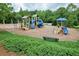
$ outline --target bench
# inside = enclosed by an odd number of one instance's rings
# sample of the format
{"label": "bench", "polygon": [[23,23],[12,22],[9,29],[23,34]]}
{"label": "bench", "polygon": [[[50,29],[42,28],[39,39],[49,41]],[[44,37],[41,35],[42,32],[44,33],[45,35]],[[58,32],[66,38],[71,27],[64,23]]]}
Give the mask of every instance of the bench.
{"label": "bench", "polygon": [[43,37],[44,40],[54,42],[58,42],[60,40],[58,38],[48,37]]}

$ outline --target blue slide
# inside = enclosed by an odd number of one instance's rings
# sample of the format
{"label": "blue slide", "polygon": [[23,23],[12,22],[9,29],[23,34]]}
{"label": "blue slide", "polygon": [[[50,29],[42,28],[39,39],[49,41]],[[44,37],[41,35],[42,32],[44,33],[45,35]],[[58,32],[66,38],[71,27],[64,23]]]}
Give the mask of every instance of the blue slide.
{"label": "blue slide", "polygon": [[[37,23],[38,28],[42,28],[43,26],[43,21],[40,19],[37,20],[38,25]],[[35,20],[33,18],[31,21],[31,29],[35,29]]]}
{"label": "blue slide", "polygon": [[43,26],[43,22],[40,18],[38,21],[37,19],[38,24],[38,28],[44,27]]}
{"label": "blue slide", "polygon": [[68,30],[67,27],[63,27],[63,31],[66,36],[68,34]]}

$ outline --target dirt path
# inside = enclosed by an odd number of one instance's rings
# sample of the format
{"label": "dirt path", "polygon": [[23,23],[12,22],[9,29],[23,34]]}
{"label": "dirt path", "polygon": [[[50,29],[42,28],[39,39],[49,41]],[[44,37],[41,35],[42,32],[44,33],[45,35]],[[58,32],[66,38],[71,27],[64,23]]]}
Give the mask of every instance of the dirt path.
{"label": "dirt path", "polygon": [[0,56],[16,56],[16,53],[12,52],[11,52],[7,50],[1,45],[0,46]]}

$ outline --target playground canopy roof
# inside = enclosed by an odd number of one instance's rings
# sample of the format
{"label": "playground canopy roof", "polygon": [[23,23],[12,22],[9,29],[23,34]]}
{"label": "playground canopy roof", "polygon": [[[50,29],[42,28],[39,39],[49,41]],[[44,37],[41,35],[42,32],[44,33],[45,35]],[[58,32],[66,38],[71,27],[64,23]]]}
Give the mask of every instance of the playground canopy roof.
{"label": "playground canopy roof", "polygon": [[31,17],[37,17],[37,14],[36,14]]}
{"label": "playground canopy roof", "polygon": [[57,22],[63,22],[67,20],[66,18],[59,18],[58,17]]}
{"label": "playground canopy roof", "polygon": [[28,16],[24,16],[22,17],[23,19],[28,18]]}

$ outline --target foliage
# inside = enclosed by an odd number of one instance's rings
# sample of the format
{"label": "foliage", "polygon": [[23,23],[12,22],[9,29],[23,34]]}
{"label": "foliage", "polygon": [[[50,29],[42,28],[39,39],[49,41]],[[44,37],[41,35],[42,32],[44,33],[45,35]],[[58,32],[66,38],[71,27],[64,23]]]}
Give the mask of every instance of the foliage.
{"label": "foliage", "polygon": [[79,29],[79,26],[74,26],[75,29]]}
{"label": "foliage", "polygon": [[[21,7],[19,12],[14,12],[13,7],[11,4],[7,3],[0,3],[0,23],[5,23],[3,22],[7,23],[11,23],[14,22],[12,23],[17,23],[18,20],[21,21],[23,16],[31,16],[35,14],[36,14],[46,23],[53,23],[51,24],[56,25],[57,24],[56,19],[62,17],[62,18],[66,18],[67,20],[67,24],[65,24],[69,27],[73,27],[74,25],[77,26],[79,25],[79,9],[75,4],[71,3],[66,7],[59,7],[57,10],[53,11],[49,9],[47,10],[33,10],[35,11],[22,10],[22,9]],[[12,21],[13,22],[11,22],[11,21]]]}
{"label": "foliage", "polygon": [[19,54],[20,53],[22,55],[28,55],[33,56],[31,55],[35,56],[37,55],[40,56],[38,55],[42,56],[44,55],[45,56],[78,56],[79,54],[79,42],[65,41],[53,42],[45,41],[39,38],[36,38],[27,36],[23,36],[14,34],[4,31],[0,31],[0,43],[2,43],[6,49],[10,50],[8,51],[13,51]]}
{"label": "foliage", "polygon": [[0,21],[3,20],[3,24],[5,19],[6,21],[6,17],[7,18],[9,13],[11,13],[13,8],[10,3],[0,3]]}

